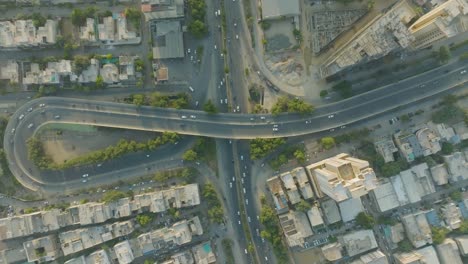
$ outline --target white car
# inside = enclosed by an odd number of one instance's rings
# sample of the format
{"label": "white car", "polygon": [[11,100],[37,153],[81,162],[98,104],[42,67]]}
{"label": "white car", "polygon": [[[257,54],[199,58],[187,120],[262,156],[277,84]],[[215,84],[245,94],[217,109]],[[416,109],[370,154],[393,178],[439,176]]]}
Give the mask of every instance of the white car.
{"label": "white car", "polygon": [[248,199],[244,200],[246,201],[246,205],[248,205]]}
{"label": "white car", "polygon": [[235,182],[235,177],[232,177],[232,181]]}
{"label": "white car", "polygon": [[214,49],[216,50],[217,49],[217,45],[214,45]]}
{"label": "white car", "polygon": [[15,128],[12,128],[11,133],[14,134],[15,132]]}
{"label": "white car", "polygon": [[188,54],[192,53],[191,52],[190,47],[187,51]]}
{"label": "white car", "polygon": [[251,218],[249,216],[248,218],[248,222],[251,222]]}
{"label": "white car", "polygon": [[276,131],[280,130],[279,129],[275,127],[271,130]]}
{"label": "white car", "polygon": [[195,104],[197,107],[199,105],[199,101],[196,101]]}
{"label": "white car", "polygon": [[463,70],[459,73],[462,74],[464,74],[468,71],[464,70]]}
{"label": "white car", "polygon": [[87,182],[87,179],[83,179],[82,182],[85,183]]}
{"label": "white car", "polygon": [[245,178],[246,177],[246,173],[244,171],[243,173],[243,177]]}
{"label": "white car", "polygon": [[227,98],[224,99],[225,104],[227,104]]}
{"label": "white car", "polygon": [[243,190],[244,194],[246,194],[246,189],[244,187]]}
{"label": "white car", "polygon": [[194,115],[190,115],[190,118],[195,119],[196,119],[196,116]]}
{"label": "white car", "polygon": [[333,118],[334,116],[334,114],[330,115],[329,114],[328,118]]}
{"label": "white car", "polygon": [[22,120],[23,119],[25,115],[23,114],[22,114],[19,116],[19,120]]}
{"label": "white car", "polygon": [[240,211],[239,211],[237,213],[240,217]]}
{"label": "white car", "polygon": [[181,116],[182,119],[186,119],[188,117],[184,115]]}
{"label": "white car", "polygon": [[34,125],[35,124],[31,123],[28,125],[28,128],[32,128]]}
{"label": "white car", "polygon": [[31,112],[32,112],[33,108],[30,108],[26,111]]}
{"label": "white car", "polygon": [[223,104],[223,99],[220,99],[220,103]]}
{"label": "white car", "polygon": [[[189,85],[189,90],[192,92],[194,92],[194,89],[190,86]],[[198,102],[198,101],[197,100],[197,102]]]}
{"label": "white car", "polygon": [[57,115],[53,117],[56,119],[60,119],[60,115]]}
{"label": "white car", "polygon": [[239,39],[239,37],[240,36],[236,35],[236,39]]}
{"label": "white car", "polygon": [[43,103],[39,105],[41,107],[45,107],[45,104]]}
{"label": "white car", "polygon": [[229,183],[230,187],[231,189],[233,185],[232,186],[232,182]]}
{"label": "white car", "polygon": [[267,118],[264,116],[259,117],[262,119],[260,120],[265,120]]}
{"label": "white car", "polygon": [[243,162],[244,158],[242,154],[240,157]]}
{"label": "white car", "polygon": [[246,255],[247,253],[248,255],[248,253],[247,249],[244,249]]}
{"label": "white car", "polygon": [[83,174],[82,177],[85,178],[89,176],[88,174]]}

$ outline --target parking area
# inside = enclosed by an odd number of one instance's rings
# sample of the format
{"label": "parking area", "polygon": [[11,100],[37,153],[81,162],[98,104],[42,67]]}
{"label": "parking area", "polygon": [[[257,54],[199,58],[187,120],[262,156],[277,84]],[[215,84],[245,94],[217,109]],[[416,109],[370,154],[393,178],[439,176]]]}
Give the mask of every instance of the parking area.
{"label": "parking area", "polygon": [[273,52],[282,50],[294,47],[298,44],[293,34],[294,24],[292,18],[283,19],[268,21],[270,25],[268,29],[264,30],[265,38],[267,40],[266,49],[267,52]]}

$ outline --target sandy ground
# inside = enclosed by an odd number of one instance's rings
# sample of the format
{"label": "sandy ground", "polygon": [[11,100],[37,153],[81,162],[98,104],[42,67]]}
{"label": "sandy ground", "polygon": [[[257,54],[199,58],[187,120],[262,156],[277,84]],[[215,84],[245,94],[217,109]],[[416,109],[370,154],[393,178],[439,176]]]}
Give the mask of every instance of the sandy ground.
{"label": "sandy ground", "polygon": [[[57,163],[61,163],[66,160],[85,154],[89,152],[101,149],[114,144],[121,139],[141,141],[145,141],[149,139],[154,138],[157,134],[149,132],[112,129],[96,129],[95,127],[87,126],[83,126],[80,128],[74,127],[64,127],[60,129],[56,128],[46,128],[41,130],[39,135],[44,144],[45,152]],[[57,135],[58,130],[62,130],[62,135]]]}
{"label": "sandy ground", "polygon": [[324,257],[322,253],[320,248],[312,248],[314,249],[309,249],[302,252],[294,252],[292,253],[294,260],[296,264],[323,264],[328,263]]}

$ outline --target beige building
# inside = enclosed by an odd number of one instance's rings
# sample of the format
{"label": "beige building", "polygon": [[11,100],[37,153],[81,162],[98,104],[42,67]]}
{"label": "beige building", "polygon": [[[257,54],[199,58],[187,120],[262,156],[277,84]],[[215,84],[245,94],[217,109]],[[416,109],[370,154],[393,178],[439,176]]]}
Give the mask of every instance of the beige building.
{"label": "beige building", "polygon": [[322,252],[325,258],[326,259],[331,262],[334,262],[339,260],[343,257],[342,252],[343,249],[341,244],[337,242],[333,243],[331,243],[321,247]]}
{"label": "beige building", "polygon": [[419,248],[428,244],[432,244],[432,234],[431,229],[428,223],[424,212],[417,212],[417,213],[406,215],[400,218],[405,228],[406,232],[408,238],[415,248]]}
{"label": "beige building", "polygon": [[393,255],[397,264],[415,264],[419,263],[430,264],[440,264],[436,251],[435,251],[433,246],[427,246],[427,247],[416,250],[406,253],[396,253]]}
{"label": "beige building", "polygon": [[39,262],[37,263],[52,261],[58,256],[58,252],[56,246],[57,244],[55,236],[47,236],[27,241],[22,244],[24,248],[27,256],[28,262]]}
{"label": "beige building", "polygon": [[460,252],[463,257],[468,257],[468,235],[463,235],[454,238],[455,242],[456,242]]}
{"label": "beige building", "polygon": [[290,212],[278,216],[280,224],[283,230],[287,242],[290,248],[295,246],[304,247],[305,238],[306,238],[314,234],[313,233],[307,217],[304,213],[297,211],[290,211]]}
{"label": "beige building", "polygon": [[305,199],[309,199],[314,197],[314,193],[313,193],[311,184],[306,172],[306,170],[302,167],[298,167],[290,171],[290,173],[298,186],[301,196]]}
{"label": "beige building", "polygon": [[349,256],[353,256],[358,255],[378,247],[375,236],[373,230],[361,230],[348,233],[341,238],[343,244]]}
{"label": "beige building", "polygon": [[462,221],[462,217],[460,209],[459,209],[455,203],[450,203],[442,206],[441,210],[442,212],[443,218],[448,228],[452,229],[452,230],[460,228]]}
{"label": "beige building", "polygon": [[193,254],[195,261],[195,263],[200,264],[207,264],[216,263],[216,257],[212,249],[210,242],[205,242],[207,243],[200,244],[196,246],[194,246],[191,250]]}
{"label": "beige building", "polygon": [[384,159],[385,163],[394,161],[394,153],[398,151],[392,138],[388,136],[387,136],[373,143],[377,152],[381,154]]}
{"label": "beige building", "polygon": [[452,182],[456,182],[462,180],[468,179],[468,163],[466,160],[464,153],[460,152],[456,152],[452,154],[444,156],[443,157],[448,169],[449,173],[450,173],[450,177],[449,181]]}
{"label": "beige building", "polygon": [[19,83],[19,66],[17,62],[13,60],[10,60],[6,61],[0,62],[0,79],[5,80],[9,80],[9,83]]}
{"label": "beige building", "polygon": [[405,231],[402,223],[398,223],[390,227],[390,237],[392,242],[396,244],[405,239]]}
{"label": "beige building", "polygon": [[409,30],[415,39],[412,45],[416,48],[422,48],[430,45],[435,41],[451,37],[459,33],[468,30],[467,25],[456,19],[459,16],[468,14],[468,3],[464,0],[448,0],[441,4],[437,3],[441,1],[431,1],[436,3],[435,7],[430,11],[422,16],[409,27]]}
{"label": "beige building", "polygon": [[319,226],[324,224],[324,223],[320,209],[318,206],[312,206],[310,210],[307,211],[307,215],[311,225],[313,227]]}
{"label": "beige building", "polygon": [[376,176],[372,168],[369,167],[369,162],[351,157],[347,154],[342,153],[338,155],[307,166],[307,170],[311,176],[313,181],[315,190],[319,197],[326,195],[338,202],[340,202],[352,198],[357,198],[367,194],[371,190],[376,188],[377,183]]}
{"label": "beige building", "polygon": [[422,149],[423,153],[424,156],[428,156],[436,153],[440,151],[441,149],[440,141],[440,137],[438,136],[434,130],[428,127],[424,127],[424,128],[419,129],[415,134],[417,138]]}
{"label": "beige building", "polygon": [[440,261],[441,264],[463,264],[463,262],[460,256],[460,252],[459,251],[456,242],[452,239],[448,238],[447,237],[442,244],[436,246],[436,250],[438,254]]}
{"label": "beige building", "polygon": [[275,176],[267,180],[267,185],[269,190],[272,195],[275,206],[276,211],[280,213],[283,212],[287,212],[288,210],[288,197],[287,197],[285,192],[283,189],[282,181],[279,177]]}
{"label": "beige building", "polygon": [[436,185],[441,186],[439,185],[444,185],[448,183],[449,174],[447,168],[445,164],[439,164],[430,168],[430,171],[435,184]]}
{"label": "beige building", "polygon": [[359,257],[360,258],[350,263],[351,264],[389,264],[389,262],[385,254],[383,253],[379,250],[375,250]]}
{"label": "beige building", "polygon": [[128,240],[115,244],[113,248],[118,260],[119,264],[130,264],[135,258],[132,249]]}
{"label": "beige building", "polygon": [[294,205],[295,204],[300,203],[301,199],[299,192],[294,179],[291,173],[287,172],[282,174],[281,173],[280,177],[287,195],[289,202]]}
{"label": "beige building", "polygon": [[34,25],[32,20],[17,20],[15,21],[0,21],[0,47],[7,48],[13,48],[22,47],[26,48],[31,47],[36,47],[42,45],[48,45],[56,43],[57,32],[58,22],[54,20],[46,20],[45,25],[41,27],[36,28]]}

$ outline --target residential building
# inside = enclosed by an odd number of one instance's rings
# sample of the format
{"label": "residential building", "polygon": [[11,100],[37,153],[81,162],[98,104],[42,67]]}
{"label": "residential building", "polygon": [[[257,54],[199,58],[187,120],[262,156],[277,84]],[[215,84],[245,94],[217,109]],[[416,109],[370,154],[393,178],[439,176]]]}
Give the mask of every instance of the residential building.
{"label": "residential building", "polygon": [[154,23],[155,31],[153,37],[153,59],[183,58],[185,54],[184,50],[183,39],[183,34],[180,21],[176,20],[169,20],[167,21],[158,21]]}
{"label": "residential building", "polygon": [[37,263],[43,262],[54,261],[58,254],[56,246],[57,242],[54,236],[46,236],[24,242],[23,244],[27,257],[28,262],[39,262]]}
{"label": "residential building", "polygon": [[118,68],[115,64],[111,63],[106,63],[108,64],[104,64],[100,70],[100,75],[105,83],[110,84],[114,84],[119,82],[119,73]]}
{"label": "residential building", "polygon": [[400,152],[400,155],[404,158],[405,158],[407,162],[411,162],[415,160],[415,159],[424,155],[424,151],[418,140],[418,139],[415,134],[411,133],[404,132],[399,132],[394,134],[394,136],[395,142]]}
{"label": "residential building", "polygon": [[195,260],[195,263],[200,264],[207,264],[216,263],[216,257],[212,249],[210,242],[206,242],[195,246],[191,249]]}
{"label": "residential building", "polygon": [[460,256],[460,252],[459,251],[456,242],[452,239],[448,238],[443,241],[443,243],[436,246],[436,250],[438,254],[440,261],[441,264],[463,264],[463,262]]}
{"label": "residential building", "polygon": [[80,27],[79,32],[80,37],[79,35],[80,40],[89,41],[89,42],[93,42],[97,41],[97,38],[95,28],[95,20],[92,18],[88,18],[87,17],[85,26]]}
{"label": "residential building", "polygon": [[435,187],[432,181],[430,174],[429,169],[426,163],[422,163],[417,165],[416,165],[405,171],[401,171],[399,175],[394,176],[390,179],[395,190],[395,192],[399,201],[400,205],[404,205],[410,203],[420,202],[422,197],[435,192]]}
{"label": "residential building", "polygon": [[408,29],[415,38],[415,39],[412,45],[416,48],[421,48],[429,46],[435,41],[452,37],[467,30],[467,26],[462,21],[455,19],[459,16],[468,14],[468,3],[464,0],[448,0],[443,3],[438,4],[439,1],[432,1],[437,3],[434,8],[427,13],[420,17]]}
{"label": "residential building", "polygon": [[331,261],[329,262],[334,262],[339,260],[343,257],[342,253],[342,249],[343,249],[341,244],[337,242],[333,243],[327,244],[325,246],[321,247],[322,252],[326,260]]}
{"label": "residential building", "polygon": [[339,205],[341,216],[343,222],[348,222],[354,220],[359,213],[364,211],[360,197],[356,197],[358,198],[352,198],[339,203]]}
{"label": "residential building", "polygon": [[447,126],[443,123],[441,124],[436,124],[435,126],[437,130],[437,133],[440,135],[441,139],[442,139],[451,143],[456,144],[460,140],[455,139],[455,137],[461,138],[460,137],[460,136],[456,134],[454,128]]}
{"label": "residential building", "polygon": [[194,259],[191,251],[187,250],[188,251],[183,251],[175,254],[170,257],[170,259],[160,263],[163,264],[194,264],[196,263]]}
{"label": "residential building", "polygon": [[396,244],[404,240],[405,238],[405,233],[404,228],[402,223],[397,223],[397,224],[390,226],[390,238],[393,243]]}
{"label": "residential building", "polygon": [[261,2],[262,14],[262,19],[266,20],[273,19],[278,19],[288,17],[297,17],[300,15],[299,0],[290,0],[286,1],[282,0],[262,0]]}
{"label": "residential building", "polygon": [[391,181],[384,179],[386,180],[382,180],[379,184],[371,193],[377,205],[380,212],[385,212],[391,210],[400,206],[400,202],[399,201],[396,193]]}
{"label": "residential building", "polygon": [[320,210],[318,206],[314,205],[315,206],[312,206],[310,210],[307,211],[307,215],[311,226],[314,227],[323,225],[324,223]]}
{"label": "residential building", "polygon": [[101,226],[95,226],[87,228],[82,228],[60,233],[59,236],[61,246],[64,256],[79,252],[88,248],[96,246],[113,239],[127,235],[134,231],[134,227],[131,221],[127,221],[123,222],[118,222]]}
{"label": "residential building", "polygon": [[358,230],[360,231],[355,231],[347,234],[340,238],[349,256],[353,256],[361,254],[376,248],[378,247],[373,230]]}
{"label": "residential building", "polygon": [[159,67],[156,71],[155,77],[155,81],[157,82],[161,82],[168,81],[169,79],[168,72],[168,68],[166,67]]}
{"label": "residential building", "polygon": [[104,42],[108,41],[112,41],[114,40],[115,32],[115,27],[114,20],[111,15],[110,17],[103,17],[102,19],[103,23],[99,23],[97,26],[98,30],[98,34],[99,40]]}
{"label": "residential building", "polygon": [[447,168],[445,164],[438,164],[430,168],[430,174],[431,174],[435,184],[439,186],[444,185],[448,183],[449,175]]}
{"label": "residential building", "polygon": [[428,244],[432,244],[432,234],[431,229],[426,218],[425,213],[420,211],[415,213],[409,214],[401,217],[401,220],[405,228],[406,232],[408,238],[415,248],[419,248]]}
{"label": "residential building", "polygon": [[463,180],[468,179],[468,163],[466,160],[465,155],[461,152],[456,152],[452,154],[444,156],[443,157],[448,169],[449,173],[450,173],[450,177],[449,181],[451,182],[455,182]]}
{"label": "residential building", "polygon": [[415,133],[423,152],[423,156],[428,156],[432,154],[434,154],[440,151],[441,149],[440,138],[433,129],[432,129],[428,127],[425,127],[420,129]]}
{"label": "residential building", "polygon": [[455,203],[450,203],[442,206],[441,209],[444,220],[448,228],[452,229],[452,230],[460,228],[462,221],[460,209],[457,207]]}
{"label": "residential building", "polygon": [[111,264],[112,263],[109,257],[109,256],[105,250],[101,249],[102,250],[98,250],[92,253],[86,257],[86,263],[107,264]]}
{"label": "residential building", "polygon": [[121,81],[134,80],[135,78],[135,64],[134,66],[135,57],[133,56],[119,56],[119,80]]}
{"label": "residential building", "polygon": [[468,257],[468,235],[461,235],[463,236],[458,236],[454,238],[455,242],[456,242],[460,252],[463,257]]}
{"label": "residential building", "polygon": [[313,233],[306,215],[304,213],[297,211],[291,211],[287,213],[279,215],[279,221],[284,233],[287,242],[290,248],[295,246],[304,247],[305,238],[310,237]]}
{"label": "residential building", "polygon": [[350,263],[351,264],[389,264],[389,262],[385,254],[383,253],[379,250],[375,250],[359,257],[360,258]]}
{"label": "residential building", "polygon": [[179,247],[192,241],[192,237],[195,235],[203,235],[203,230],[199,219],[197,216],[189,220],[183,220],[178,222],[174,224],[170,227],[166,227],[142,234],[137,237],[137,242],[139,246],[139,250],[143,256],[144,255],[154,253],[171,249]]}
{"label": "residential building", "polygon": [[5,249],[0,251],[0,264],[21,263],[26,263],[27,261],[27,257],[26,250],[22,246],[18,248],[13,248]]}
{"label": "residential building", "polygon": [[39,64],[35,63],[30,63],[30,71],[26,71],[22,81],[24,85],[39,84],[60,84],[63,77],[72,75],[72,68],[70,60],[61,60],[56,62],[48,62],[46,68],[43,70],[41,70]]}
{"label": "residential building", "polygon": [[113,248],[118,260],[119,264],[130,264],[135,258],[132,249],[128,240],[126,240],[116,244]]}
{"label": "residential building", "polygon": [[347,154],[342,153],[335,156],[307,166],[307,170],[311,176],[316,192],[319,197],[323,197],[326,195],[338,202],[340,202],[352,198],[357,198],[367,194],[370,190],[375,189],[377,182],[375,174],[372,168],[369,167],[369,162],[351,157]]}
{"label": "residential building", "polygon": [[12,84],[17,83],[15,84],[19,83],[19,66],[17,62],[13,60],[9,60],[1,62],[0,63],[0,79],[3,80],[7,80]]}
{"label": "residential building", "polygon": [[290,171],[290,173],[293,177],[299,188],[300,193],[304,199],[309,199],[314,197],[314,193],[313,193],[310,181],[304,168],[302,167],[298,167]]}
{"label": "residential building", "polygon": [[375,148],[378,153],[381,154],[384,159],[385,163],[395,161],[394,157],[394,153],[398,151],[392,138],[387,136],[375,142],[374,143]]}
{"label": "residential building", "polygon": [[276,211],[279,213],[287,212],[288,210],[288,199],[283,189],[281,180],[279,177],[275,176],[267,180],[267,185],[269,190],[272,195],[275,206]]}
{"label": "residential building", "polygon": [[184,0],[142,0],[141,3],[141,11],[143,12],[146,21],[157,20],[172,18],[184,18]]}
{"label": "residential building", "polygon": [[328,224],[332,224],[341,221],[341,218],[339,209],[337,204],[334,200],[330,199],[326,199],[328,200],[322,201],[321,206],[322,209],[325,217]]}
{"label": "residential building", "polygon": [[298,189],[294,180],[293,177],[290,172],[285,172],[279,176],[281,179],[289,201],[293,205],[300,202],[301,198]]}
{"label": "residential building", "polygon": [[21,48],[36,47],[42,45],[50,45],[56,43],[56,39],[58,23],[57,21],[47,19],[44,26],[36,28],[34,25],[32,20],[1,21],[0,22],[0,48],[14,48],[23,47]]}
{"label": "residential building", "polygon": [[92,83],[96,82],[97,78],[99,76],[100,64],[98,59],[93,58],[91,59],[90,60],[90,65],[80,73],[78,75],[74,74],[71,77],[71,81],[74,82],[76,81],[80,83]]}
{"label": "residential building", "polygon": [[409,47],[414,40],[414,36],[408,31],[407,26],[413,18],[418,15],[407,1],[402,0],[394,4],[389,8],[385,9],[384,13],[378,14],[360,27],[359,30],[350,32],[350,34],[343,34],[340,42],[337,42],[337,46],[324,62],[320,70],[320,74],[324,77],[332,75],[347,67],[363,61],[379,58],[396,49]]}
{"label": "residential building", "polygon": [[416,250],[406,253],[396,253],[393,255],[395,260],[397,264],[414,264],[418,263],[433,264],[440,264],[435,250],[433,246],[427,246],[427,247]]}
{"label": "residential building", "polygon": [[116,22],[117,32],[115,37],[117,44],[119,41],[136,40],[140,43],[140,38],[138,37],[136,32],[130,31],[128,30],[126,17],[122,15],[121,15],[117,17]]}

